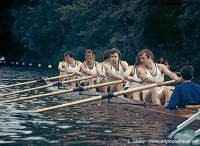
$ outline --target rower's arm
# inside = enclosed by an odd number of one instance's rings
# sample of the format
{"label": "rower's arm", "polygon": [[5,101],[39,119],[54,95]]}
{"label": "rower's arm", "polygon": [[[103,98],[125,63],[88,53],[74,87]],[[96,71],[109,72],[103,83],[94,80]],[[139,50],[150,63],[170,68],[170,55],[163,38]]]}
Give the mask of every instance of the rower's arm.
{"label": "rower's arm", "polygon": [[100,63],[96,62],[96,65],[97,71],[99,75],[100,76],[105,78],[107,76],[103,73],[102,66]]}
{"label": "rower's arm", "polygon": [[138,68],[138,73],[139,79],[140,77],[143,82],[151,83],[155,83],[160,82],[155,79],[156,78],[151,77],[147,77],[146,71],[142,68]]}
{"label": "rower's arm", "polygon": [[168,76],[172,79],[176,80],[178,83],[180,80],[180,78],[174,73],[169,70],[165,65],[161,64],[159,64],[159,66],[162,70],[163,73]]}
{"label": "rower's arm", "polygon": [[134,69],[133,65],[132,65],[128,67],[125,72],[123,77],[125,78],[123,79],[128,79],[128,78],[133,71]]}
{"label": "rower's arm", "polygon": [[58,70],[62,72],[66,72],[65,71],[63,68],[63,62],[59,62],[58,66]]}
{"label": "rower's arm", "polygon": [[80,70],[85,74],[90,76],[94,76],[94,74],[85,67],[84,63],[83,62],[80,66]]}

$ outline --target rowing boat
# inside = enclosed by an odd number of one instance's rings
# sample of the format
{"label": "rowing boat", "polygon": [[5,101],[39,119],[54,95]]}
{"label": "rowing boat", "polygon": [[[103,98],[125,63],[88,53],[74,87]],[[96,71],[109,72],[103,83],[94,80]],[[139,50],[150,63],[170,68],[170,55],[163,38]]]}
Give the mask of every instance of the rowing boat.
{"label": "rowing boat", "polygon": [[[156,117],[164,117],[168,119],[166,120],[175,119],[179,119],[177,120],[184,122],[182,123],[189,121],[190,123],[193,122],[193,128],[186,128],[184,127],[180,129],[178,125],[176,129],[169,134],[168,138],[173,139],[185,141],[185,142],[189,140],[189,141],[192,145],[195,144],[199,145],[200,143],[200,130],[195,130],[197,126],[198,128],[200,121],[200,120],[193,121],[200,115],[200,110],[197,114],[196,111],[192,110],[183,109],[171,110],[166,109],[164,106],[152,104],[153,103],[147,103],[140,101],[132,101],[120,96],[118,98],[114,97],[113,99],[109,99],[109,102],[107,103],[104,100],[102,103],[106,104],[109,104],[109,106],[116,106],[112,109],[119,108],[124,110],[128,110],[128,112],[139,112],[146,113],[152,115],[156,115]],[[197,115],[194,120],[194,116],[196,113]],[[195,141],[191,141],[191,139],[193,140]],[[58,87],[57,90],[59,90]]]}

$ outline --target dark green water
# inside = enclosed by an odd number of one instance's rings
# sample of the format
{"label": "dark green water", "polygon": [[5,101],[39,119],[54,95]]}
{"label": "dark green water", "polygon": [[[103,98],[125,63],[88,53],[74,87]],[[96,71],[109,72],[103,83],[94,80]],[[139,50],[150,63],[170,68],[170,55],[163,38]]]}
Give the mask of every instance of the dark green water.
{"label": "dark green water", "polygon": [[[76,100],[82,99],[77,94],[71,93],[66,95],[67,99],[59,96],[51,96],[18,102],[15,102],[4,105],[0,105],[0,145],[68,145],[140,145],[131,142],[139,140],[165,140],[170,132],[183,121],[160,115],[141,112],[133,108],[112,104],[107,103],[107,101],[101,102],[102,101],[84,104],[77,106],[63,108],[46,112],[39,114],[20,113],[21,110],[29,110],[42,108],[69,102],[69,98]],[[24,82],[28,80],[32,80],[39,79],[39,77],[46,77],[57,76],[58,74],[57,70],[49,69],[33,68],[29,67],[25,68],[13,67],[0,67],[0,86]],[[9,99],[38,94],[48,93],[48,90],[38,90],[29,92],[16,95],[11,95],[7,97]],[[17,91],[19,90],[37,86],[37,84],[32,84],[34,85],[19,86],[11,88],[0,89],[0,94],[4,93]],[[5,100],[5,98],[1,98],[1,100]]]}

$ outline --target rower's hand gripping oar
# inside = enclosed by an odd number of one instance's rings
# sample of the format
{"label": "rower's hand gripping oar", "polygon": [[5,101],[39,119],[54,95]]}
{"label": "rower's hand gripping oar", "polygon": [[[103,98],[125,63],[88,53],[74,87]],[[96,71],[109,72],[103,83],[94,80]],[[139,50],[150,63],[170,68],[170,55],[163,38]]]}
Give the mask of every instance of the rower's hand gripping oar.
{"label": "rower's hand gripping oar", "polygon": [[17,94],[29,91],[35,90],[42,89],[55,86],[59,86],[65,84],[78,81],[83,80],[89,79],[94,77],[93,76],[89,76],[87,77],[86,77],[75,79],[70,80],[61,82],[57,82],[50,84],[36,87],[27,89],[14,92],[7,93],[3,94],[0,95],[0,98],[6,96],[10,95]]}
{"label": "rower's hand gripping oar", "polygon": [[49,80],[55,80],[60,78],[73,76],[73,74],[66,74],[68,75],[64,75],[52,77],[43,79],[35,80],[26,82],[20,83],[9,85],[4,86],[0,87],[0,89],[12,87],[24,85],[36,83],[44,82],[45,81],[49,81],[47,80],[51,81]]}
{"label": "rower's hand gripping oar", "polygon": [[[92,101],[96,101],[100,100],[114,97],[130,93],[139,91],[144,90],[151,88],[157,87],[159,86],[155,83],[153,84],[148,85],[135,88],[122,91],[112,93],[100,96],[93,97],[77,101],[69,103],[59,105],[45,108],[36,110],[28,111],[22,111],[24,112],[28,112],[35,113],[47,111],[60,108],[69,106],[76,105],[83,103],[92,102]],[[167,85],[170,84],[175,83],[175,80],[173,80],[169,81],[163,82],[163,85]]]}
{"label": "rower's hand gripping oar", "polygon": [[[118,81],[109,82],[100,84],[93,85],[82,87],[83,86],[72,88],[74,89],[63,90],[49,93],[37,95],[26,97],[19,98],[8,100],[0,101],[0,104],[10,103],[12,102],[26,100],[30,99],[43,97],[47,96],[56,95],[67,93],[79,91],[83,91],[89,89],[100,87],[110,85],[112,85],[124,82],[122,80],[118,80]],[[87,77],[87,79],[90,78],[92,78],[92,76],[88,76],[90,77]],[[84,78],[79,78],[82,79]]]}

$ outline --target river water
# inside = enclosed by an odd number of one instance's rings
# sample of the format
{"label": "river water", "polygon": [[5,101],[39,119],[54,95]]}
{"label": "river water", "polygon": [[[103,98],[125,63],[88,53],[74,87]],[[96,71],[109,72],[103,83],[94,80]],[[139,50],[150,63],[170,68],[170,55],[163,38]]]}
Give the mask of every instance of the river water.
{"label": "river water", "polygon": [[[18,102],[8,103],[10,104],[0,104],[0,144],[5,145],[62,145],[137,145],[141,145],[139,144],[133,143],[142,140],[165,140],[172,130],[183,121],[176,118],[142,112],[136,109],[108,103],[105,101],[93,102],[71,107],[62,108],[38,114],[34,113],[21,113],[20,110],[30,110],[42,108],[60,104],[70,102],[69,97],[73,100],[78,100],[82,98],[77,94],[71,93],[66,95],[66,99],[60,96],[51,96]],[[34,80],[44,77],[58,76],[58,71],[54,69],[49,69],[25,67],[0,67],[0,86]],[[42,90],[37,90],[9,96],[6,98],[9,99],[46,93],[50,91],[44,89]],[[0,95],[8,92],[12,92],[37,86],[42,84],[29,84],[29,85],[0,89]],[[1,100],[6,100],[3,97]]]}

